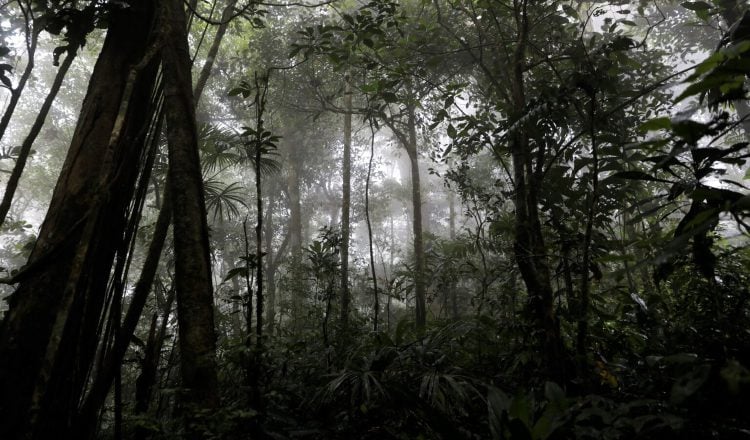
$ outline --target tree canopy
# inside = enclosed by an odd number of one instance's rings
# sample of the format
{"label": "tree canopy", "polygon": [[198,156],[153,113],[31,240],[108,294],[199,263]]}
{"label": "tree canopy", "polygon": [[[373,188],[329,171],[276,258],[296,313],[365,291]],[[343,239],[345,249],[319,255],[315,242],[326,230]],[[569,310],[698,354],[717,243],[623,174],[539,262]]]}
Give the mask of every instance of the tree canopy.
{"label": "tree canopy", "polygon": [[0,438],[381,439],[743,438],[750,435],[750,290],[750,170],[750,7],[741,0],[622,0],[581,2],[562,0],[280,0],[8,0],[0,5],[0,268]]}

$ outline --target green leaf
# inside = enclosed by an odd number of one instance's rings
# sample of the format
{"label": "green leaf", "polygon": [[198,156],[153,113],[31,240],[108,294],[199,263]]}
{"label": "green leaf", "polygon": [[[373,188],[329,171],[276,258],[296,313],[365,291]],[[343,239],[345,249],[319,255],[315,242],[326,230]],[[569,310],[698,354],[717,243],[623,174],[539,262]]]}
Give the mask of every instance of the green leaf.
{"label": "green leaf", "polygon": [[225,282],[229,280],[238,276],[240,276],[244,277],[248,276],[248,269],[245,265],[245,267],[237,267],[229,270],[227,274],[223,280],[223,282]]}
{"label": "green leaf", "polygon": [[717,74],[714,73],[699,81],[690,85],[676,98],[675,103],[679,102],[689,97],[706,92],[711,89],[720,87],[726,83],[734,83],[736,79],[735,75]]}
{"label": "green leaf", "polygon": [[297,56],[303,48],[305,46],[299,45],[294,45],[293,44],[292,49],[288,55],[288,58],[293,58]]}
{"label": "green leaf", "polygon": [[712,70],[722,62],[726,59],[726,55],[721,52],[716,52],[707,58],[697,66],[693,74],[687,78],[688,81],[692,81],[698,79],[702,75]]}
{"label": "green leaf", "polygon": [[569,5],[566,4],[562,6],[563,12],[567,15],[574,18],[580,18],[576,9]]}
{"label": "green leaf", "polygon": [[447,128],[447,134],[451,139],[455,139],[457,135],[457,131],[455,127],[453,124],[449,124]]}
{"label": "green leaf", "polygon": [[509,407],[509,397],[499,389],[489,385],[487,392],[488,415],[491,434],[493,440],[500,440],[503,435],[503,416],[507,411]]}
{"label": "green leaf", "polygon": [[695,2],[684,2],[680,5],[687,9],[694,11],[705,11],[711,9],[713,6],[710,4],[703,1],[699,1]]}
{"label": "green leaf", "polygon": [[551,403],[560,404],[566,401],[565,393],[563,389],[555,382],[547,381],[545,384],[545,398]]}
{"label": "green leaf", "polygon": [[383,92],[381,95],[382,99],[387,103],[394,103],[398,102],[398,98],[396,94],[392,92]]}
{"label": "green leaf", "polygon": [[694,144],[704,136],[708,135],[711,129],[710,124],[706,124],[688,119],[673,123],[672,126],[674,133],[682,138],[690,144]]}
{"label": "green leaf", "polygon": [[669,117],[659,117],[650,120],[640,125],[637,129],[641,132],[655,131],[663,129],[667,130],[671,128],[672,123]]}
{"label": "green leaf", "polygon": [[534,425],[531,433],[531,437],[536,440],[545,440],[549,438],[559,426],[559,424],[555,423],[554,419],[545,412],[537,421]]}
{"label": "green leaf", "polygon": [[520,420],[526,428],[527,432],[531,426],[533,410],[533,403],[530,397],[524,394],[518,394],[512,399],[508,413],[510,417]]}

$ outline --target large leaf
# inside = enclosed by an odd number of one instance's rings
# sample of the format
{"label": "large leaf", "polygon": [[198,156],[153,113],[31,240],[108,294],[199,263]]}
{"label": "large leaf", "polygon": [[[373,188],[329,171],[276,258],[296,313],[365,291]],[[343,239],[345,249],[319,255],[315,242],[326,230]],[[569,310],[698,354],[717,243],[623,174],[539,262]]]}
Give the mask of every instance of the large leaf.
{"label": "large leaf", "polygon": [[496,387],[489,386],[487,392],[487,397],[488,413],[490,429],[493,440],[499,440],[502,438],[504,422],[503,422],[510,405],[510,400],[506,394]]}
{"label": "large leaf", "polygon": [[240,207],[247,207],[245,201],[246,197],[245,190],[238,182],[234,182],[227,185],[217,180],[210,180],[205,182],[204,187],[207,211],[213,211],[213,218],[229,219],[240,216]]}
{"label": "large leaf", "polygon": [[681,5],[682,6],[687,9],[695,11],[699,11],[710,10],[713,6],[710,4],[706,2],[702,1],[699,1],[695,2],[682,2]]}

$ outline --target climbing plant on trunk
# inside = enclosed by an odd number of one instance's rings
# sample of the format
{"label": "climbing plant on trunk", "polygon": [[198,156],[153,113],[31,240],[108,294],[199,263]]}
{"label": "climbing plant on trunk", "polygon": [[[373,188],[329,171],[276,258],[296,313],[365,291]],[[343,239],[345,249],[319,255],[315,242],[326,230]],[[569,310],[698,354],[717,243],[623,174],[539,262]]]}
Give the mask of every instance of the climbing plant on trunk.
{"label": "climbing plant on trunk", "polygon": [[0,375],[4,391],[0,406],[2,410],[2,437],[12,439],[24,436],[46,438],[65,429],[82,395],[97,343],[97,326],[105,306],[105,291],[113,261],[130,214],[128,210],[143,155],[144,126],[153,108],[152,93],[156,75],[156,65],[149,37],[154,15],[154,6],[149,2],[134,0],[128,8],[112,7],[108,33],[93,73],[70,148],[37,241],[28,263],[12,281],[18,283],[0,333]]}

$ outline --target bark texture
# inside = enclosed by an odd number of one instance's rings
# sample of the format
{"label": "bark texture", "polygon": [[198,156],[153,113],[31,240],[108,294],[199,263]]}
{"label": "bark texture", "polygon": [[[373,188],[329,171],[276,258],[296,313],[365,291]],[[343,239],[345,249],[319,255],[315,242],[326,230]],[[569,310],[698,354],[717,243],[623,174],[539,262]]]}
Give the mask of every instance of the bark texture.
{"label": "bark texture", "polygon": [[351,145],[352,123],[352,94],[350,80],[347,74],[345,81],[344,107],[346,111],[344,115],[344,142],[342,174],[342,206],[341,229],[341,244],[340,248],[341,262],[341,303],[340,318],[343,335],[347,333],[348,321],[350,304],[349,279],[349,258],[351,187]]}
{"label": "bark texture", "polygon": [[[217,383],[215,351],[216,345],[214,325],[213,293],[206,212],[198,149],[196,120],[191,78],[191,63],[187,42],[187,30],[182,0],[164,0],[166,37],[162,53],[165,87],[165,108],[170,167],[169,176],[172,193],[175,258],[175,276],[180,344],[181,374],[185,389],[184,402],[188,412],[203,409],[211,410],[219,406]],[[188,437],[201,438],[197,432],[191,432]]]}
{"label": "bark texture", "polygon": [[392,131],[407,153],[409,160],[411,180],[412,200],[412,211],[411,220],[414,239],[413,245],[415,262],[414,273],[414,279],[416,311],[416,325],[418,329],[423,329],[426,324],[426,285],[424,276],[425,272],[425,260],[423,238],[422,201],[421,192],[421,183],[417,143],[416,122],[416,109],[414,103],[406,105],[406,118],[405,127],[396,125],[395,121],[386,117],[382,120]]}
{"label": "bark texture", "polygon": [[414,277],[416,305],[416,324],[418,328],[424,328],[426,324],[426,288],[424,276],[425,272],[425,260],[423,238],[422,202],[419,164],[418,159],[415,110],[414,105],[409,105],[408,110],[408,140],[405,145],[406,150],[410,160],[411,166],[412,199],[413,209],[413,219],[412,223],[414,239],[415,269]]}
{"label": "bark texture", "polygon": [[4,389],[0,402],[0,438],[54,438],[68,432],[90,370],[98,338],[97,327],[103,310],[105,291],[113,261],[126,225],[127,211],[132,196],[145,136],[144,127],[149,118],[152,88],[156,73],[155,64],[144,62],[153,16],[153,3],[143,0],[132,0],[128,8],[114,10],[110,18],[110,27],[92,76],[69,151],[56,186],[48,212],[27,265],[17,278],[20,283],[9,301],[10,307],[0,333],[0,388]]}

